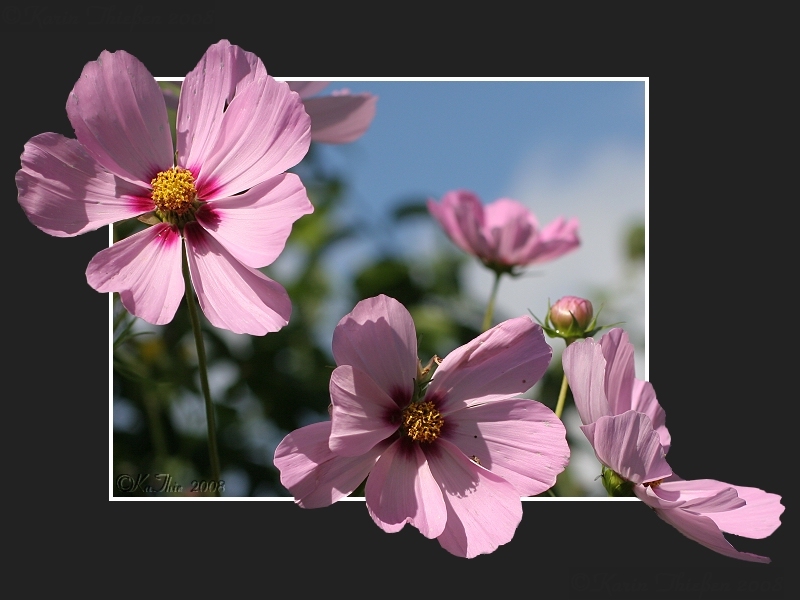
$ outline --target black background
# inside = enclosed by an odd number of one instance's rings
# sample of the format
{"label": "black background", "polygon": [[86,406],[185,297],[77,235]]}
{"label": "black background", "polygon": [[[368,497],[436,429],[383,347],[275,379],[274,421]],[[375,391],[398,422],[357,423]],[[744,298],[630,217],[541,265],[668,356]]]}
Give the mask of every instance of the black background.
{"label": "black background", "polygon": [[[377,27],[307,28],[309,6],[274,15],[270,5],[256,27],[241,25],[255,17],[223,8],[79,9],[41,5],[3,8],[4,105],[5,127],[2,189],[9,209],[3,218],[4,314],[11,331],[5,359],[5,496],[15,499],[21,528],[13,541],[21,557],[50,569],[51,576],[24,580],[32,592],[54,584],[88,590],[190,593],[208,589],[230,594],[310,591],[310,586],[345,593],[493,593],[562,594],[567,597],[785,597],[795,555],[788,550],[793,507],[784,512],[782,526],[765,541],[729,537],[736,548],[772,557],[770,566],[725,558],[685,538],[639,502],[561,501],[525,502],[523,519],[512,541],[492,554],[470,560],[455,558],[410,527],[390,536],[377,529],[359,500],[307,512],[286,501],[109,501],[108,297],[87,286],[84,271],[93,254],[107,246],[107,229],[64,240],[46,235],[30,224],[17,204],[13,179],[25,141],[47,130],[74,137],[65,109],[66,99],[84,65],[105,49],[130,51],[156,76],[182,76],[193,68],[207,47],[223,37],[260,56],[272,76],[350,77],[635,75],[650,76],[649,205],[649,376],[666,411],[673,442],[669,462],[683,478],[710,478],[757,487],[786,496],[794,475],[796,449],[788,429],[798,394],[780,367],[781,339],[792,321],[793,302],[782,302],[771,277],[776,216],[770,179],[777,165],[785,164],[770,134],[781,119],[769,96],[758,106],[748,88],[762,81],[731,81],[733,67],[713,47],[689,60],[650,60],[634,47],[609,40],[608,63],[569,63],[533,40],[492,44],[473,31],[451,27],[386,31]],[[604,35],[583,61],[594,61]]]}

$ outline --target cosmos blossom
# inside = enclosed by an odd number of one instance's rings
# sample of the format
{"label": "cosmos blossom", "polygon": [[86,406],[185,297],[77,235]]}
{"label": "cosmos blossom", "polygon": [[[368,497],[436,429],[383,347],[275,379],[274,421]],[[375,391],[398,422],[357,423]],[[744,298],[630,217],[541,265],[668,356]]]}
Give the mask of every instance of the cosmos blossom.
{"label": "cosmos blossom", "polygon": [[366,479],[365,496],[367,509],[374,522],[386,532],[398,532],[408,522],[454,555],[470,558],[491,551],[510,541],[522,516],[521,496],[538,495],[551,487],[570,459],[564,426],[551,410],[535,400],[518,398],[542,377],[553,355],[540,327],[527,317],[506,320],[440,360],[435,358],[423,369],[417,355],[416,329],[408,311],[396,300],[383,295],[361,301],[335,328],[332,347],[337,366],[331,377],[331,420],[302,427],[286,436],[276,449],[274,463],[280,471],[281,481],[302,508],[326,507],[350,494]]}
{"label": "cosmos blossom", "polygon": [[295,220],[314,211],[301,180],[286,170],[298,164],[309,150],[311,122],[297,93],[268,75],[259,57],[223,40],[209,47],[194,70],[185,77],[178,105],[174,148],[164,98],[158,83],[139,60],[125,51],[102,52],[98,59],[87,64],[69,96],[66,109],[77,140],[50,132],[35,136],[25,145],[16,179],[19,202],[31,222],[51,236],[75,236],[134,216],[151,226],[100,251],[89,263],[86,273],[88,283],[99,292],[118,292],[126,310],[152,324],[165,324],[173,319],[184,293],[182,254],[185,245],[190,277],[203,312],[214,326],[259,336],[287,325],[292,305],[284,288],[257,270],[272,263],[282,251]]}
{"label": "cosmos blossom", "polygon": [[512,272],[514,268],[547,262],[562,256],[579,247],[580,241],[577,232],[579,224],[576,218],[568,220],[561,217],[544,227],[540,227],[536,216],[518,201],[506,198],[501,198],[484,206],[479,198],[470,191],[461,189],[447,192],[438,204],[433,198],[427,201],[428,210],[454,244],[467,253],[477,257],[487,266],[498,272]]}
{"label": "cosmos blossom", "polygon": [[739,486],[711,479],[685,480],[676,475],[665,459],[671,443],[671,437],[665,426],[665,414],[650,383],[636,379],[634,375],[634,349],[623,329],[613,328],[598,342],[590,338],[572,343],[563,351],[562,362],[582,423],[581,429],[594,448],[597,458],[603,465],[604,484],[612,495],[636,495],[659,516],[687,537],[725,556],[752,562],[771,562],[768,557],[736,550],[723,533],[758,539],[771,535],[780,524],[780,516],[784,510],[780,496],[752,487]]}

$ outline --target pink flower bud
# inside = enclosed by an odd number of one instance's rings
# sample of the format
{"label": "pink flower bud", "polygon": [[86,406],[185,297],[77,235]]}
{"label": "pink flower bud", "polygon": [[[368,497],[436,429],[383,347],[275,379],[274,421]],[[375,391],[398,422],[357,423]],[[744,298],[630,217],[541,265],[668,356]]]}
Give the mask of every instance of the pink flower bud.
{"label": "pink flower bud", "polygon": [[591,302],[585,299],[573,296],[564,296],[555,303],[550,309],[549,315],[550,321],[555,328],[562,332],[568,332],[576,330],[583,332],[590,326],[593,316],[593,307]]}

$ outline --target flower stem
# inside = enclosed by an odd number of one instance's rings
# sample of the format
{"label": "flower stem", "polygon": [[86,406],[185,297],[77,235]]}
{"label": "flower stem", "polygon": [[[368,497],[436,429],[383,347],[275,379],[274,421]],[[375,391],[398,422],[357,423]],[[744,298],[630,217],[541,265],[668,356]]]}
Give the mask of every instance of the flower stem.
{"label": "flower stem", "polygon": [[496,298],[502,273],[499,271],[495,271],[495,278],[482,326],[482,331],[487,331],[491,326],[495,303]]}
{"label": "flower stem", "polygon": [[206,356],[198,312],[195,304],[194,295],[189,272],[186,246],[184,241],[182,256],[182,265],[185,288],[185,294],[197,350],[199,371],[201,387],[204,397],[207,420],[208,446],[212,481],[217,485],[213,486],[216,496],[220,496],[220,468],[216,436],[216,429],[213,404],[211,398],[208,380]]}
{"label": "flower stem", "polygon": [[568,388],[568,383],[566,373],[564,373],[561,387],[555,411],[556,416],[560,419],[563,411]]}

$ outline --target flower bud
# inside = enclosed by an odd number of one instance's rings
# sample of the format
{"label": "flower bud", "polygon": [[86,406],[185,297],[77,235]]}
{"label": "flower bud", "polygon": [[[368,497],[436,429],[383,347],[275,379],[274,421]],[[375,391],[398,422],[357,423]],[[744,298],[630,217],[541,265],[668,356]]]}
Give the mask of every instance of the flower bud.
{"label": "flower bud", "polygon": [[587,329],[592,321],[593,315],[593,307],[591,302],[585,299],[574,296],[565,296],[560,299],[550,308],[549,315],[550,321],[557,330],[564,332],[575,331],[581,333]]}

